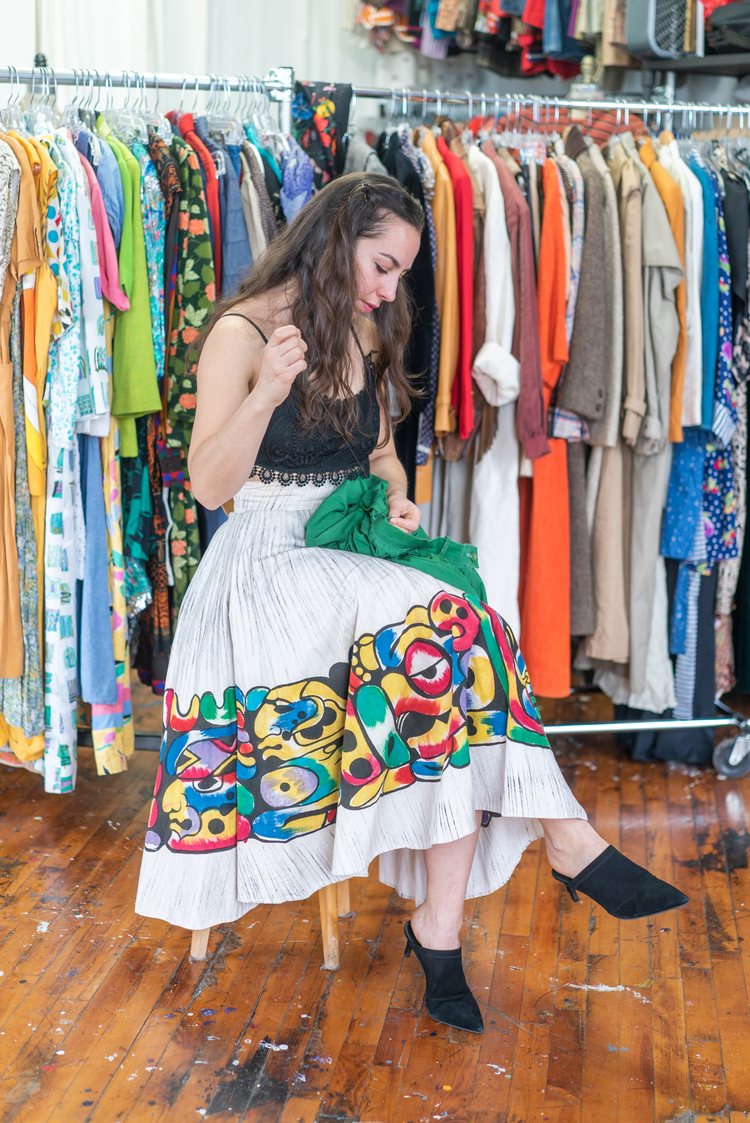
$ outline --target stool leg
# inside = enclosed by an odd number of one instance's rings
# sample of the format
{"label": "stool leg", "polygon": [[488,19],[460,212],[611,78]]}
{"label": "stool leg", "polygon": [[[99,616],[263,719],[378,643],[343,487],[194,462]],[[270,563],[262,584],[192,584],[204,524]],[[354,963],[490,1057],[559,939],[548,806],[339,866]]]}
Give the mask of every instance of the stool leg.
{"label": "stool leg", "polygon": [[324,957],[323,967],[328,970],[337,970],[339,966],[339,952],[337,902],[337,888],[335,884],[326,886],[319,891],[319,898]]}
{"label": "stool leg", "polygon": [[192,934],[190,956],[192,960],[202,961],[206,959],[209,936],[211,930],[210,927],[202,930],[193,930]]}
{"label": "stool leg", "polygon": [[348,880],[337,882],[338,917],[341,918],[352,916],[350,900],[350,884]]}

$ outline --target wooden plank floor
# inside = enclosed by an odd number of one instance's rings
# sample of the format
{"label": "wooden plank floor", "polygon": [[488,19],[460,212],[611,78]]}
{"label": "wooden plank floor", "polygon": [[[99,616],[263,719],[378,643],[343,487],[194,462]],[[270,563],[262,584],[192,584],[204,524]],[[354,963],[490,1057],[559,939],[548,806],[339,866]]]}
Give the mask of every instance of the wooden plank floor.
{"label": "wooden plank floor", "polygon": [[[422,979],[414,958],[404,961],[402,927],[409,906],[372,878],[352,882],[353,917],[341,922],[342,966],[337,974],[323,971],[317,900],[258,908],[236,923],[213,930],[206,964],[189,961],[187,933],[134,915],[132,909],[156,754],[140,752],[125,775],[99,779],[85,749],[75,796],[46,796],[37,777],[18,771],[0,771],[0,1123],[138,1123],[142,1120],[243,1119],[257,1123],[311,1123],[315,1120],[408,1123],[438,1120],[478,1123],[701,1123],[750,1120],[750,780],[720,781],[711,770],[631,763],[604,736],[557,745],[566,776],[602,832],[629,854],[687,889],[690,906],[650,922],[618,923],[594,906],[572,904],[552,879],[538,843],[529,849],[506,889],[467,905],[466,970],[486,1018],[486,1034],[480,1038],[438,1027],[421,1011]],[[544,710],[547,718],[579,718],[580,701]]]}

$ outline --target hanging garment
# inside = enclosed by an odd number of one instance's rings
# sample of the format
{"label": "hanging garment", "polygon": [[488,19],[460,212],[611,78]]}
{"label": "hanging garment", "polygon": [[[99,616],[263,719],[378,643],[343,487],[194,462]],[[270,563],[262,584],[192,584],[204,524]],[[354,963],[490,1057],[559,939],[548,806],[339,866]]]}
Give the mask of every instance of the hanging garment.
{"label": "hanging garment", "polygon": [[119,260],[121,284],[130,301],[130,308],[117,314],[113,356],[113,384],[112,413],[119,419],[122,456],[137,455],[136,418],[158,411],[161,405],[157,384],[150,305],[150,293],[141,198],[141,174],[138,162],[128,148],[113,135],[104,118],[99,117],[98,132],[115,154],[122,179],[125,206]]}
{"label": "hanging garment", "polygon": [[106,141],[85,129],[80,129],[77,142],[83,154],[93,165],[100,188],[115,247],[120,250],[125,220],[125,194],[122,177],[115,153]]}
{"label": "hanging garment", "polygon": [[475,147],[468,152],[469,164],[482,191],[485,209],[484,237],[485,287],[485,339],[474,359],[472,374],[483,396],[498,411],[497,430],[490,448],[474,467],[470,501],[470,540],[478,547],[481,572],[488,590],[488,600],[506,605],[507,619],[516,632],[520,624],[518,605],[518,587],[520,562],[518,478],[520,451],[514,423],[515,405],[520,389],[520,364],[512,352],[516,316],[510,243],[506,224],[505,205],[494,162]]}
{"label": "hanging garment", "polygon": [[[736,327],[732,366],[737,398],[737,425],[732,440],[731,451],[737,509],[736,530],[738,557],[721,560],[719,567],[716,608],[717,620],[717,653],[716,686],[718,694],[732,689],[737,683],[732,614],[744,600],[744,592],[740,582],[740,575],[745,562],[745,536],[747,508],[747,353],[747,318],[748,302],[746,298],[745,311]],[[750,268],[745,268],[744,273],[747,295],[750,279]],[[748,260],[750,261],[750,236],[747,245]],[[733,293],[735,275],[733,270]]]}
{"label": "hanging garment", "polygon": [[434,433],[439,437],[455,430],[456,424],[451,398],[452,385],[457,367],[459,350],[459,309],[456,225],[456,210],[454,205],[452,180],[432,134],[428,129],[421,129],[419,139],[420,146],[432,166],[435,177],[435,191],[433,203],[437,249],[437,266],[435,272],[435,289],[440,325],[438,383],[435,402]]}
{"label": "hanging garment", "polygon": [[157,379],[161,377],[165,368],[165,292],[164,288],[166,221],[165,201],[159,177],[146,147],[137,140],[132,146],[132,152],[138,162],[140,170],[140,206],[142,215],[148,288],[151,332],[155,366]]}
{"label": "hanging garment", "polygon": [[[29,372],[33,386],[35,377],[35,284],[37,271],[42,264],[41,222],[35,178],[42,170],[39,162],[30,163],[26,147],[8,133],[3,138],[16,156],[20,171],[18,202],[14,240],[16,261],[11,264],[18,273],[9,340],[12,371],[12,418],[15,456],[13,478],[14,492],[15,544],[18,561],[21,633],[23,664],[21,677],[0,679],[0,745],[9,745],[16,759],[27,761],[39,758],[43,753],[44,718],[42,697],[42,663],[40,651],[40,617],[39,570],[28,466],[24,390],[24,369]],[[6,612],[1,608],[3,645],[13,643],[12,631],[8,629]],[[36,405],[36,392],[30,403]]]}
{"label": "hanging garment", "polygon": [[[45,405],[48,370],[48,357],[52,339],[60,333],[72,314],[63,258],[62,231],[57,168],[45,145],[35,139],[18,136],[33,164],[39,168],[37,185],[41,222],[40,234],[45,262],[37,269],[34,290],[33,315],[29,321],[24,320],[24,396],[29,484],[36,545],[38,589],[44,589],[44,569],[47,479],[47,424]],[[43,653],[44,643],[43,601],[40,593],[38,613],[39,625],[39,650]]]}
{"label": "hanging garment", "polygon": [[110,616],[108,570],[105,512],[100,444],[98,438],[82,434],[78,438],[78,443],[84,523],[86,540],[85,567],[77,588],[76,607],[77,612],[76,633],[78,648],[77,664],[79,677],[78,694],[83,701],[110,704],[116,703],[117,692]]}
{"label": "hanging garment", "polygon": [[[420,496],[425,492],[429,493],[429,483],[431,476],[430,461],[434,436],[434,406],[439,374],[440,327],[437,303],[433,285],[433,293],[431,306],[428,312],[430,325],[429,352],[429,362],[425,377],[425,396],[421,401],[417,437],[414,499],[417,503],[424,501]],[[437,266],[437,243],[432,205],[435,187],[435,176],[430,162],[421,150],[414,145],[410,130],[403,126],[398,133],[402,150],[413,165],[420,178],[424,194],[425,227],[428,235],[433,282]]]}
{"label": "hanging garment", "polygon": [[719,311],[719,272],[718,221],[712,180],[705,168],[693,154],[689,160],[689,167],[700,183],[703,195],[703,265],[701,285],[701,308],[703,363],[701,424],[707,430],[711,429],[713,418],[714,388],[716,373],[716,359],[718,351]]}
{"label": "hanging garment", "polygon": [[76,209],[78,214],[78,258],[80,274],[80,290],[73,292],[74,313],[81,318],[80,338],[82,349],[79,356],[78,385],[75,428],[77,432],[99,437],[107,434],[110,423],[110,374],[107,362],[101,279],[96,232],[87,181],[79,155],[71,141],[63,133],[56,137],[57,148],[70,171],[75,190]]}
{"label": "hanging garment", "polygon": [[672,134],[662,134],[658,150],[659,161],[678,185],[682,195],[685,224],[685,279],[686,293],[685,306],[686,328],[685,363],[681,425],[699,425],[701,421],[703,359],[702,354],[701,287],[703,263],[703,194],[700,182],[682,158],[676,140],[668,139]]}
{"label": "hanging garment", "polygon": [[577,127],[572,127],[566,138],[566,154],[578,164],[584,180],[586,218],[575,319],[570,344],[570,356],[557,400],[561,406],[591,420],[602,418],[605,406],[605,371],[607,307],[609,296],[601,270],[605,248],[604,186],[600,173],[596,170],[582,135]]}
{"label": "hanging garment", "polygon": [[107,219],[100,187],[93,169],[86,158],[79,153],[82,167],[87,180],[96,240],[98,261],[100,270],[101,295],[119,310],[126,310],[129,306],[129,300],[119,285],[119,268],[113,236]]}
{"label": "hanging garment", "polygon": [[[454,125],[446,122],[442,127],[443,135],[451,150],[461,161],[469,175],[472,191],[473,297],[471,316],[471,343],[470,352],[472,363],[484,341],[486,332],[484,238],[485,216],[485,207],[483,193],[468,159],[468,151]],[[453,405],[458,412],[461,408],[461,385],[454,381],[453,392]],[[473,408],[471,414],[471,424],[473,429],[475,422]],[[474,396],[474,389],[472,385],[472,401]]]}
{"label": "hanging garment", "polygon": [[91,708],[92,736],[97,774],[115,774],[127,770],[127,760],[135,752],[130,683],[130,667],[127,643],[127,621],[125,591],[125,568],[123,551],[120,460],[116,450],[118,439],[117,424],[114,420],[109,435],[101,440],[101,450],[104,486],[109,584],[111,591],[111,614],[112,644],[115,663],[116,701],[112,704],[93,702]]}
{"label": "hanging garment", "polygon": [[263,206],[267,198],[270,221],[268,229],[268,239],[272,239],[277,231],[284,225],[284,217],[281,202],[281,188],[282,184],[281,173],[275,159],[266,147],[257,140],[254,131],[250,125],[246,125],[245,130],[247,137],[257,154],[257,160],[260,176],[256,184],[263,197]]}
{"label": "hanging garment", "polygon": [[243,150],[247,157],[247,168],[257,199],[261,227],[266,244],[272,240],[276,232],[276,222],[272,202],[268,188],[263,157],[257,146],[247,141],[243,144]]}
{"label": "hanging garment", "polygon": [[[594,632],[585,639],[580,654],[591,662],[584,664],[579,660],[577,665],[606,664],[627,665],[630,654],[630,552],[632,493],[632,452],[622,441],[610,448],[592,450],[592,457],[601,450],[601,464],[591,536],[595,622]],[[605,686],[602,681],[602,688],[611,698],[615,697],[611,683]],[[621,702],[625,703],[629,688],[623,685]]]}
{"label": "hanging garment", "polygon": [[472,355],[474,286],[473,190],[471,180],[461,161],[449,148],[442,136],[437,138],[437,147],[451,178],[454,195],[458,268],[459,320],[458,363],[452,388],[452,403],[457,415],[457,429],[460,439],[465,440],[469,435],[473,426],[473,404],[471,366]]}
{"label": "hanging garment", "polygon": [[214,265],[216,292],[221,292],[221,261],[222,257],[221,236],[221,223],[218,175],[216,165],[208,148],[198,133],[196,127],[197,123],[193,114],[182,114],[179,119],[180,132],[182,136],[199,158],[202,170],[202,178],[207,208],[206,222],[210,238]]}
{"label": "hanging garment", "polygon": [[[405,369],[411,375],[415,388],[423,393],[427,390],[431,354],[432,312],[435,299],[434,279],[428,229],[426,223],[421,232],[419,251],[405,279],[413,308],[411,333],[404,357]],[[424,212],[426,205],[420,176],[402,149],[398,134],[394,132],[387,140],[383,136],[379,144],[379,154],[388,172],[418,200]],[[408,417],[400,423],[394,436],[399,457],[406,470],[409,494],[412,499],[415,493],[417,444],[419,431],[419,417],[422,409],[421,402],[414,400]]]}
{"label": "hanging garment", "polygon": [[[18,288],[14,304],[11,337],[11,357],[13,368],[13,400],[15,439],[15,539],[19,565],[23,658],[22,676],[0,680],[0,749],[4,749],[5,763],[26,763],[39,760],[44,752],[43,670],[39,638],[39,609],[41,601],[38,580],[35,531],[28,482],[23,401],[23,375],[20,351],[21,329],[21,292]],[[18,259],[23,260],[23,246]]]}
{"label": "hanging garment", "polygon": [[50,349],[46,396],[48,424],[48,436],[60,448],[70,448],[74,442],[78,412],[78,381],[85,342],[83,333],[80,246],[80,217],[78,206],[76,177],[64,158],[58,139],[50,135],[42,139],[56,165],[58,174],[57,184],[60,204],[59,226],[47,234],[60,240],[62,273],[58,309],[58,327],[53,327],[54,345]]}
{"label": "hanging garment", "polygon": [[[344,167],[344,174],[359,173],[366,173],[386,175],[387,171],[375,150],[359,132],[355,131],[346,138],[346,153]],[[305,157],[308,168],[310,165],[310,161]],[[301,151],[297,145],[297,151]]]}
{"label": "hanging garment", "polygon": [[294,134],[297,141],[309,157],[315,171],[315,187],[319,189],[341,173],[344,165],[345,153],[342,141],[347,131],[352,90],[351,85],[296,81],[292,109]]}
{"label": "hanging garment", "polygon": [[[570,687],[570,532],[566,452],[565,442],[552,439],[549,455],[534,461],[527,538],[522,544],[521,620],[528,665],[534,670],[543,697],[565,697]],[[553,160],[548,158],[543,166],[544,205],[538,283],[541,353],[545,408],[549,408],[552,394],[568,356],[565,324],[567,279],[564,267],[565,254],[558,172]]]}
{"label": "hanging garment", "polygon": [[[589,154],[594,167],[602,178],[604,189],[604,265],[606,272],[606,287],[609,297],[606,305],[605,336],[606,343],[604,411],[600,419],[589,422],[590,442],[593,446],[613,447],[618,443],[622,406],[624,346],[624,305],[622,248],[617,196],[610,171],[599,148],[592,143],[589,147]],[[600,468],[592,468],[592,460],[601,461],[602,457],[593,450],[589,465],[589,481],[598,479]],[[593,488],[593,499],[598,491],[598,483]]]}
{"label": "hanging garment", "polygon": [[260,202],[260,197],[251,172],[255,164],[255,159],[248,145],[243,147],[240,153],[241,173],[240,193],[252,257],[255,261],[268,244]]}
{"label": "hanging garment", "polygon": [[[312,197],[314,176],[310,162],[301,148],[293,137],[287,137],[287,151],[282,154],[282,184],[280,194],[280,200],[285,218],[288,224],[293,220],[302,208]],[[356,138],[352,137],[347,147],[347,161],[351,153],[352,161],[357,158],[350,145]],[[379,166],[380,162],[373,149],[362,141],[373,159]],[[345,166],[345,172],[351,170],[382,170],[374,167],[356,169]]]}
{"label": "hanging garment", "polygon": [[[574,160],[565,153],[561,141],[555,144],[554,159],[558,169],[560,180],[568,282],[566,309],[566,337],[569,348],[573,332],[580,280],[586,217],[584,180],[580,170]],[[550,419],[550,435],[572,441],[582,441],[588,437],[588,425],[582,416],[560,404],[559,400],[567,371],[567,366],[562,372],[555,391]]]}
{"label": "hanging garment", "polygon": [[714,397],[711,428],[720,449],[730,444],[737,421],[737,411],[735,385],[732,373],[733,334],[731,293],[732,287],[725,219],[721,192],[718,176],[709,171],[717,221],[718,291],[719,314],[718,323],[718,351],[715,366]]}
{"label": "hanging garment", "polygon": [[74,177],[52,136],[41,138],[56,166],[59,210],[47,235],[58,248],[58,305],[49,352],[47,388],[48,443],[47,492],[45,511],[44,564],[45,649],[44,670],[45,742],[43,764],[45,792],[66,792],[74,789],[77,766],[77,702],[78,680],[76,625],[76,582],[84,576],[85,537],[75,425],[77,410],[79,361],[83,346],[81,317],[80,226]]}
{"label": "hanging garment", "polygon": [[721,186],[723,190],[723,208],[726,230],[728,252],[732,282],[732,328],[734,337],[746,308],[747,294],[748,259],[748,246],[750,239],[750,216],[748,188],[743,180],[722,166],[721,171]]}
{"label": "hanging garment", "polygon": [[497,406],[516,400],[520,390],[520,364],[511,351],[515,325],[515,304],[510,247],[506,223],[504,202],[495,168],[491,160],[474,146],[468,153],[468,163],[482,194],[485,217],[483,228],[483,245],[485,301],[484,314],[485,331],[483,340],[474,357],[472,374],[487,401]]}
{"label": "hanging garment", "polygon": [[0,674],[9,678],[20,677],[23,667],[23,644],[17,547],[16,542],[15,481],[16,465],[13,402],[13,368],[10,350],[11,323],[19,264],[11,259],[19,253],[14,233],[22,170],[11,148],[0,140],[0,634],[2,641],[0,648]]}
{"label": "hanging garment", "polygon": [[511,346],[512,353],[519,361],[520,388],[516,411],[516,428],[524,455],[531,460],[548,452],[542,385],[535,272],[530,211],[516,182],[504,162],[497,154],[491,141],[486,141],[481,150],[493,161],[503,197],[511,256],[515,312],[513,338]]}
{"label": "hanging garment", "polygon": [[177,260],[177,279],[172,334],[169,348],[167,429],[165,435],[167,450],[176,450],[177,468],[168,491],[170,524],[168,544],[170,561],[174,576],[173,614],[176,619],[184,595],[200,559],[200,543],[195,502],[190,489],[187,467],[187,456],[196,402],[196,379],[194,363],[189,356],[189,350],[209,316],[216,297],[211,242],[208,230],[206,204],[197,156],[185,142],[176,137],[173,141],[173,151],[178,163],[182,188],[179,204],[180,239]]}
{"label": "hanging garment", "polygon": [[253,261],[240,193],[239,178],[231,159],[225,154],[225,171],[221,181],[222,189],[222,254],[223,268],[222,295],[229,297],[235,294],[251,270]]}
{"label": "hanging garment", "polygon": [[[689,710],[691,716],[713,717],[715,713],[713,692],[714,638],[713,608],[716,586],[715,575],[702,577],[696,574],[691,605],[691,638],[689,664],[685,669],[685,679],[690,681],[692,692]],[[637,760],[674,760],[683,764],[704,765],[710,760],[713,749],[713,731],[699,729],[695,730],[667,730],[639,733],[627,738],[630,755]],[[665,712],[635,712],[625,707],[615,706],[615,720],[649,720],[677,716],[678,708]],[[670,566],[670,587],[674,582],[674,572]],[[678,674],[682,670],[678,658]]]}
{"label": "hanging garment", "polygon": [[625,328],[625,397],[623,405],[622,436],[631,447],[636,442],[645,410],[644,325],[642,264],[642,196],[641,179],[633,157],[628,155],[618,140],[609,145],[609,165],[619,200],[624,286]]}
{"label": "hanging garment", "polygon": [[[149,136],[148,152],[158,176],[163,195],[167,225],[164,246],[164,272],[163,276],[165,349],[164,354],[166,364],[166,347],[171,337],[171,319],[173,308],[173,275],[175,267],[177,251],[180,184],[179,174],[175,160],[165,141],[154,133]],[[161,385],[165,372],[165,365],[157,369],[157,379]]]}
{"label": "hanging garment", "polygon": [[[670,468],[669,425],[672,416],[674,364],[681,336],[677,296],[683,275],[680,256],[666,209],[653,184],[644,179],[642,195],[644,304],[645,316],[647,409],[633,455],[632,532],[630,551],[630,689],[635,696],[646,689],[646,666],[653,620],[649,607],[654,603],[654,584],[658,570],[659,538]],[[666,669],[659,681],[667,681]]]}
{"label": "hanging garment", "polygon": [[651,140],[647,138],[641,143],[640,156],[652,176],[654,184],[666,210],[680,262],[683,277],[676,289],[676,305],[679,322],[679,334],[672,367],[669,439],[678,443],[682,438],[682,421],[687,335],[685,267],[685,210],[680,187],[658,160]]}

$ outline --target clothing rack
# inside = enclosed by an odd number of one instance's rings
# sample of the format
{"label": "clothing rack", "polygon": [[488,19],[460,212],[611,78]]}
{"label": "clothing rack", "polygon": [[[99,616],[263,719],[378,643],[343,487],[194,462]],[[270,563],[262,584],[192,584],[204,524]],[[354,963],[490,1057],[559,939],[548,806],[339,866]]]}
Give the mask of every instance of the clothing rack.
{"label": "clothing rack", "polygon": [[41,91],[42,96],[53,96],[57,86],[74,86],[85,91],[91,88],[123,88],[137,92],[150,88],[157,92],[162,89],[179,90],[183,93],[195,93],[199,91],[261,93],[280,105],[280,128],[287,133],[291,131],[291,104],[294,87],[294,76],[292,68],[283,66],[271,69],[262,78],[248,75],[225,76],[146,72],[127,70],[113,73],[92,68],[86,68],[58,71],[49,66],[20,69],[10,66],[0,73],[0,82],[13,84],[20,89],[21,84],[29,85],[32,95]]}
{"label": "clothing rack", "polygon": [[[399,99],[403,116],[408,118],[411,105],[420,104],[425,117],[432,102],[438,115],[444,106],[466,106],[471,117],[478,110],[486,117],[512,116],[523,107],[533,108],[535,120],[548,119],[561,109],[604,110],[622,114],[622,122],[627,125],[631,113],[642,115],[646,125],[651,114],[657,117],[657,127],[671,128],[674,114],[679,115],[683,127],[692,130],[700,119],[717,117],[729,127],[736,118],[740,128],[750,128],[750,106],[674,101],[674,81],[667,77],[664,100],[641,100],[624,98],[578,99],[532,94],[487,94],[483,92],[376,87],[352,85],[352,115],[358,98],[390,102],[395,116]],[[34,94],[39,83],[48,98],[59,84],[86,89],[91,86],[133,89],[173,89],[185,92],[210,91],[261,92],[280,105],[282,130],[291,132],[291,112],[295,75],[292,67],[276,67],[261,79],[253,77],[124,71],[114,75],[94,69],[56,71],[49,67],[26,69],[7,67],[0,75],[0,83],[14,83],[20,93],[21,84],[29,85]],[[550,737],[727,728],[739,730],[735,740],[722,743],[723,753],[713,761],[720,771],[726,769],[736,775],[750,768],[750,715],[741,714],[717,699],[716,707],[723,717],[644,721],[545,724],[545,731]],[[161,738],[157,735],[136,734],[136,748],[159,750]],[[90,734],[81,730],[79,744],[92,745]],[[583,692],[594,692],[594,688],[584,687]]]}
{"label": "clothing rack", "polygon": [[[498,118],[502,115],[512,118],[523,107],[531,107],[536,121],[554,119],[555,113],[562,109],[613,111],[626,126],[631,113],[641,115],[646,125],[651,114],[655,115],[658,127],[672,128],[674,115],[678,114],[682,128],[691,131],[707,117],[718,117],[729,128],[736,119],[740,128],[750,128],[750,106],[675,101],[674,73],[669,72],[666,77],[663,100],[643,100],[624,98],[574,99],[549,95],[521,94],[486,94],[482,92],[387,88],[352,85],[351,119],[358,98],[389,101],[394,115],[401,109],[401,116],[408,117],[411,104],[422,104],[422,115],[426,117],[428,104],[434,103],[438,116],[443,106],[467,106],[469,118],[478,112],[483,117]],[[550,736],[577,736],[682,730],[736,728],[740,733],[733,742],[722,744],[723,752],[713,758],[716,769],[740,770],[746,763],[750,771],[750,716],[737,712],[717,698],[715,704],[724,717],[668,720],[545,724],[545,732]],[[578,693],[599,692],[597,687],[583,687],[573,691]]]}
{"label": "clothing rack", "polygon": [[467,106],[470,118],[480,112],[482,117],[497,118],[503,115],[511,117],[522,107],[532,107],[537,121],[554,119],[554,114],[561,109],[597,110],[612,111],[621,116],[623,123],[627,125],[630,113],[643,115],[646,126],[651,113],[656,115],[660,127],[661,118],[665,116],[664,127],[671,128],[673,117],[678,114],[682,128],[692,131],[697,121],[708,116],[726,120],[728,128],[736,120],[740,128],[750,127],[750,105],[746,106],[720,103],[680,102],[675,101],[674,81],[665,82],[663,98],[646,100],[626,97],[607,97],[600,99],[575,99],[557,96],[515,93],[501,94],[487,94],[483,92],[418,89],[352,86],[352,105],[350,109],[350,118],[356,107],[356,98],[390,101],[395,113],[400,102],[401,114],[406,117],[412,104],[422,104],[425,117],[429,103],[434,103],[438,116],[444,106]]}

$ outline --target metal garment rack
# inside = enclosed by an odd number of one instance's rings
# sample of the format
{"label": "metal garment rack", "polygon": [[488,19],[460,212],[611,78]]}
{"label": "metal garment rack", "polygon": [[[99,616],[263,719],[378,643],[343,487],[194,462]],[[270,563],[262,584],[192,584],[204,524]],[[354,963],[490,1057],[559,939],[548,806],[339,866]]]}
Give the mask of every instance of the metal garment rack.
{"label": "metal garment rack", "polygon": [[[379,100],[390,104],[395,115],[400,100],[402,116],[407,117],[412,106],[421,105],[424,118],[431,103],[439,115],[444,107],[466,107],[472,117],[477,110],[485,117],[513,116],[521,107],[531,107],[536,120],[553,120],[556,110],[614,111],[626,126],[631,113],[641,115],[646,125],[653,113],[658,127],[672,128],[674,116],[679,115],[683,128],[694,129],[697,122],[717,117],[729,127],[735,119],[740,128],[750,128],[750,106],[676,101],[674,76],[668,73],[662,100],[642,100],[623,98],[582,100],[544,95],[514,94],[488,94],[484,92],[354,86],[350,116],[354,113],[357,98]],[[0,83],[27,84],[34,91],[39,83],[49,97],[57,85],[133,89],[171,89],[189,93],[195,91],[262,92],[280,105],[281,129],[291,133],[291,114],[295,75],[291,67],[272,68],[262,79],[248,76],[200,75],[128,71],[112,74],[92,69],[57,71],[51,68],[18,69],[10,66],[0,73]],[[715,765],[732,776],[750,770],[750,715],[740,714],[717,698],[716,707],[724,717],[620,722],[565,723],[545,725],[545,730],[551,737],[662,731],[730,728],[739,730],[737,739],[723,742],[724,755]],[[137,748],[159,749],[160,736],[150,734],[136,734]],[[91,744],[91,734],[81,730],[79,744]],[[594,692],[595,688],[586,687],[585,692]]]}
{"label": "metal garment rack", "polygon": [[247,75],[210,75],[146,72],[128,70],[117,72],[86,68],[59,71],[50,66],[21,69],[11,66],[0,71],[0,82],[15,85],[19,91],[22,84],[31,87],[32,94],[37,93],[41,96],[53,96],[57,86],[73,86],[85,92],[89,89],[123,88],[138,93],[147,89],[158,91],[165,89],[178,90],[185,94],[206,91],[213,93],[229,92],[262,93],[280,105],[280,128],[287,133],[291,132],[291,105],[294,88],[294,73],[292,68],[283,66],[271,69],[262,77]]}
{"label": "metal garment rack", "polygon": [[[531,107],[537,121],[554,121],[556,110],[614,111],[625,126],[631,113],[640,115],[647,126],[652,114],[658,126],[672,129],[675,115],[679,116],[682,127],[692,131],[698,122],[717,117],[729,127],[735,120],[740,128],[750,128],[750,106],[675,101],[674,73],[667,73],[663,99],[645,100],[622,98],[582,100],[546,95],[512,94],[486,94],[482,92],[387,88],[352,86],[353,105],[350,109],[350,119],[357,98],[381,100],[389,103],[395,116],[400,107],[402,116],[408,117],[411,104],[422,104],[425,117],[428,105],[434,103],[436,112],[447,106],[466,106],[470,118],[475,112],[495,120],[502,115],[511,119],[520,107]],[[714,763],[719,770],[734,775],[750,770],[750,716],[741,714],[716,698],[716,708],[724,717],[638,721],[545,724],[545,732],[550,736],[582,736],[596,734],[621,734],[678,730],[738,729],[739,734],[733,741],[723,742],[714,755]],[[579,693],[593,693],[599,690],[593,687],[581,687]]]}

